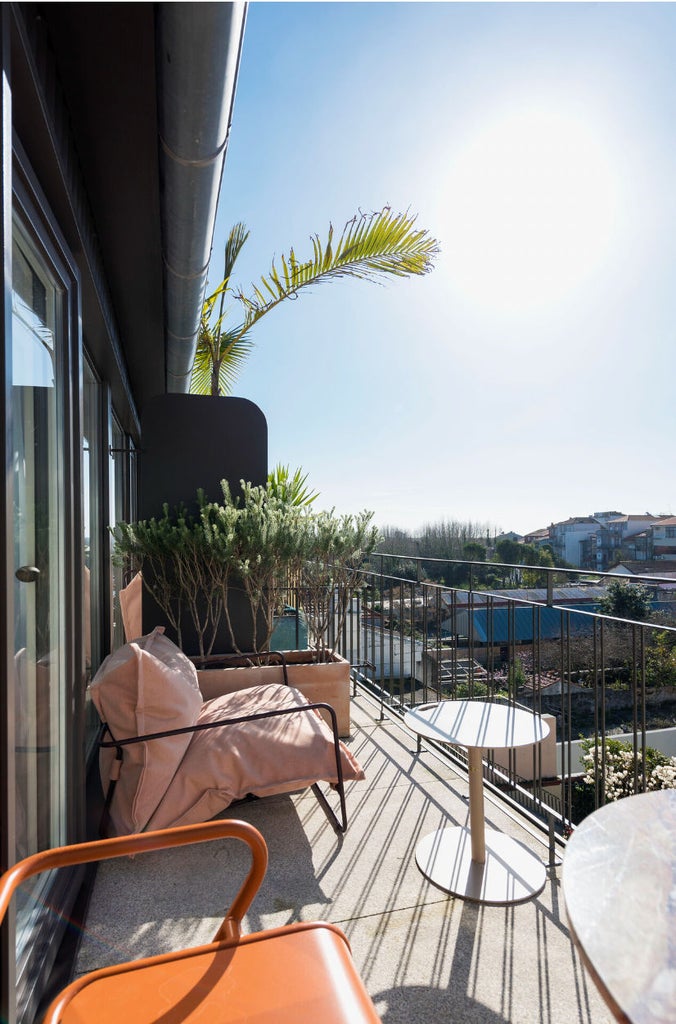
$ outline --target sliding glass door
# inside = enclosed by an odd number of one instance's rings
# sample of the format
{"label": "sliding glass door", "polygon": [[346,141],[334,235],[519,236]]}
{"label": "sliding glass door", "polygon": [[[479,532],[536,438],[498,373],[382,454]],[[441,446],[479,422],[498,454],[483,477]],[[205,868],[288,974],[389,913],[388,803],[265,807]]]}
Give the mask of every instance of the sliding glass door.
{"label": "sliding glass door", "polygon": [[[65,323],[62,292],[43,257],[19,223],[15,221],[13,242],[11,427],[14,558],[14,656],[16,695],[16,858],[66,842],[66,785],[65,586],[66,574],[64,532],[66,503],[64,489],[63,354]],[[18,908],[17,936],[20,949],[22,933],[29,932],[33,901],[25,896]]]}

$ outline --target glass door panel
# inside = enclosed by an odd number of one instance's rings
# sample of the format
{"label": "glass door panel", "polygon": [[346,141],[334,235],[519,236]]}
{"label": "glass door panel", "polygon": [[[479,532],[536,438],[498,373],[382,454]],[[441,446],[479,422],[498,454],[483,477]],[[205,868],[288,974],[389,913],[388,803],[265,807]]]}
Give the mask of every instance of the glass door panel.
{"label": "glass door panel", "polygon": [[[11,429],[13,458],[14,594],[14,631],[17,698],[16,745],[16,858],[65,842],[64,685],[64,611],[65,597],[63,449],[60,360],[63,342],[62,313],[63,298],[44,261],[16,223],[13,248]],[[18,923],[21,930],[21,906]]]}

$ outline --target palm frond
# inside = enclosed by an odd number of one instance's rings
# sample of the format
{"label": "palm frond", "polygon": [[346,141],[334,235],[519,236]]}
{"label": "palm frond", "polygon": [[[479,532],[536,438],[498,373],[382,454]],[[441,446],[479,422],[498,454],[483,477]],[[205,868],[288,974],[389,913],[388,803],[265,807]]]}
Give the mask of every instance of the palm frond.
{"label": "palm frond", "polygon": [[326,245],[317,235],[312,236],[313,257],[305,262],[299,262],[292,247],[287,258],[282,255],[279,267],[273,259],[269,273],[261,277],[259,286],[254,284],[250,296],[237,291],[236,296],[245,308],[245,319],[239,330],[247,330],[272,308],[304,287],[326,280],[347,277],[375,282],[389,276],[405,277],[428,274],[433,268],[435,258],[439,251],[439,244],[426,230],[415,228],[416,217],[405,213],[393,213],[388,206],[372,214],[355,215],[345,226],[334,249],[333,226],[329,226]]}
{"label": "palm frond", "polygon": [[[230,230],[224,252],[224,277],[216,289],[204,300],[201,315],[197,346],[192,373],[190,391],[196,394],[228,394],[240,369],[251,349],[251,344],[241,333],[224,331],[223,324],[229,311],[225,306],[226,295],[231,292],[230,281],[236,260],[250,233],[242,222],[238,222]],[[218,302],[218,316],[214,317],[214,312]]]}
{"label": "palm frond", "polygon": [[217,375],[218,394],[225,395],[229,394],[238,375],[253,347],[253,343],[248,337],[237,332],[221,332],[216,345],[213,333],[201,329],[193,367],[190,390],[194,394],[214,394],[214,371]]}
{"label": "palm frond", "polygon": [[[248,334],[259,319],[287,298],[295,297],[301,289],[326,280],[348,277],[379,283],[387,276],[404,277],[427,274],[432,270],[440,245],[426,230],[415,228],[416,217],[407,213],[394,213],[387,205],[382,210],[368,214],[360,213],[347,222],[336,245],[333,226],[329,225],[327,239],[324,244],[318,235],[311,236],[312,258],[300,262],[293,248],[279,259],[279,267],[273,258],[268,274],[261,276],[259,284],[252,284],[250,295],[232,288],[230,283],[235,262],[250,233],[242,222],[235,224],[229,233],[224,256],[224,277],[220,284],[204,301],[197,349],[191,383],[191,392],[205,394],[229,394],[240,367],[253,347]],[[243,308],[243,321],[226,331],[223,325],[230,311],[225,305],[226,297],[237,299]]]}
{"label": "palm frond", "polygon": [[292,475],[288,465],[278,464],[268,473],[267,484],[267,493],[272,496],[294,506],[307,506],[314,502],[319,495],[319,491],[312,491],[307,484],[308,474],[303,472],[299,466]]}
{"label": "palm frond", "polygon": [[243,246],[246,242],[250,233],[243,222],[237,222],[231,229],[226,243],[224,255],[224,281],[228,281],[232,275],[235,263]]}
{"label": "palm frond", "polygon": [[[223,278],[217,287],[204,301],[202,311],[202,320],[208,323],[212,331],[218,334],[227,313],[224,304],[227,293],[232,291],[230,283],[235,263],[243,246],[246,242],[250,233],[243,222],[239,222],[230,229],[224,252],[224,263]],[[219,316],[213,321],[213,311],[220,298]]]}

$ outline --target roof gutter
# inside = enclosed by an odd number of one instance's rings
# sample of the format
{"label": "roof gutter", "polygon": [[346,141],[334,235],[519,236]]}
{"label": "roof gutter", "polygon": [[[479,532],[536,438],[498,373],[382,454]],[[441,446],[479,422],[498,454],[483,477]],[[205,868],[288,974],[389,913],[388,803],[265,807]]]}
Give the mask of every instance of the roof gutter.
{"label": "roof gutter", "polygon": [[157,57],[162,237],[165,297],[166,391],[188,392],[210,259],[224,162],[231,124],[247,7],[247,3],[157,3]]}

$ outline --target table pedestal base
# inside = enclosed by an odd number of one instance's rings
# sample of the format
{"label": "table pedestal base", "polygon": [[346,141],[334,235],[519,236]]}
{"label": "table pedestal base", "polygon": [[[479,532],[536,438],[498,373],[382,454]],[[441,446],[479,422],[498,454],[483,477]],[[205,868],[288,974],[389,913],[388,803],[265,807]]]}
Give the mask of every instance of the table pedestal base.
{"label": "table pedestal base", "polygon": [[471,834],[468,828],[457,827],[439,830],[429,835],[418,844],[416,851],[416,862],[422,873],[434,884],[445,891],[465,899],[490,904],[502,905],[523,902],[541,892],[546,882],[546,867],[526,846],[500,832],[487,830],[485,834],[486,861],[482,864],[471,860]]}

